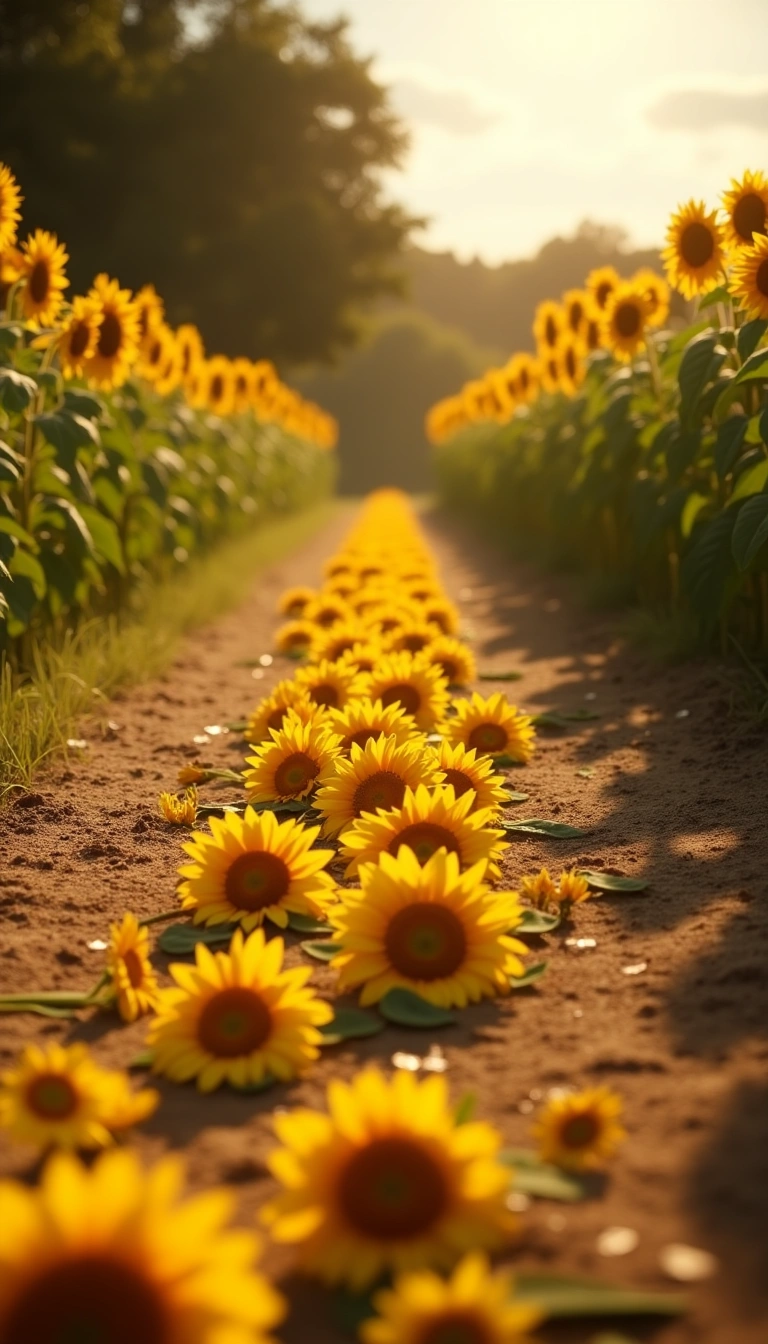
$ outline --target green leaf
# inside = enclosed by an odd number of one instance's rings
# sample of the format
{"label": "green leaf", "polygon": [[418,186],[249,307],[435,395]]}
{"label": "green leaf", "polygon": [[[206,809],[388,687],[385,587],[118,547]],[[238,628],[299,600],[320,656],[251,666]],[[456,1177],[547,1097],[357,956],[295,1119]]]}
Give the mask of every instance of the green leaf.
{"label": "green leaf", "polygon": [[748,429],[749,421],[745,415],[733,415],[725,419],[718,428],[714,450],[714,458],[715,466],[719,479],[723,480],[732,469],[737,459]]}
{"label": "green leaf", "polygon": [[234,924],[223,924],[209,928],[197,927],[190,924],[175,924],[165,928],[158,939],[158,947],[165,953],[171,955],[191,955],[199,942],[213,947],[218,944],[228,944],[239,926]]}
{"label": "green leaf", "polygon": [[43,599],[47,590],[47,582],[44,570],[38,558],[28,550],[18,547],[8,566],[13,577],[22,576],[29,579],[38,602]]}
{"label": "green leaf", "polygon": [[300,946],[305,953],[316,960],[323,962],[330,962],[333,958],[341,949],[341,945],[329,940],[307,940],[301,942]]}
{"label": "green leaf", "polygon": [[509,977],[510,988],[514,990],[521,990],[526,989],[533,985],[545,974],[548,964],[545,960],[527,968],[522,976],[517,977],[513,976]]}
{"label": "green leaf", "polygon": [[684,424],[689,421],[706,386],[716,375],[726,356],[726,352],[718,347],[718,336],[708,333],[701,333],[690,341],[683,354],[678,374],[678,380],[681,397],[680,419]]}
{"label": "green leaf", "polygon": [[61,409],[53,412],[43,413],[35,417],[35,424],[48,442],[66,457],[71,457],[81,447],[99,445],[99,434],[97,428],[89,419],[75,413]]}
{"label": "green leaf", "polygon": [[378,1005],[381,1014],[389,1021],[398,1025],[417,1028],[441,1027],[453,1024],[456,1020],[455,1014],[430,1003],[408,989],[402,988],[393,988],[381,999]]}
{"label": "green leaf", "polygon": [[151,1068],[154,1061],[154,1052],[149,1049],[145,1049],[133,1057],[129,1062],[127,1066],[129,1070],[147,1070]]}
{"label": "green leaf", "polygon": [[119,531],[114,521],[106,516],[98,509],[84,503],[81,507],[81,514],[89,530],[97,555],[112,565],[121,574],[125,574],[125,567],[120,540]]}
{"label": "green leaf", "polygon": [[527,819],[519,821],[511,821],[505,820],[500,823],[506,831],[545,836],[558,839],[579,838],[586,835],[587,831],[571,825],[554,821],[537,819]]}
{"label": "green leaf", "polygon": [[17,414],[24,411],[33,401],[38,391],[38,386],[34,379],[23,374],[12,368],[1,368],[0,373],[0,405],[10,414]]}
{"label": "green leaf", "polygon": [[717,620],[727,581],[732,570],[731,539],[735,518],[735,511],[729,509],[715,518],[706,522],[697,530],[692,546],[683,559],[681,570],[682,584],[696,613],[711,627]]}
{"label": "green leaf", "polygon": [[753,466],[742,472],[737,481],[730,499],[729,503],[760,493],[765,487],[768,482],[768,459],[762,459]]}
{"label": "green leaf", "polygon": [[753,319],[740,328],[737,338],[737,347],[740,358],[744,361],[749,358],[768,329],[768,321],[761,319]]}
{"label": "green leaf", "polygon": [[609,892],[641,892],[647,890],[649,883],[649,879],[623,876],[597,871],[580,870],[579,875],[587,880],[589,886],[597,890]]}
{"label": "green leaf", "polygon": [[749,356],[735,377],[734,382],[738,384],[754,379],[768,379],[768,349],[759,349]]}
{"label": "green leaf", "polygon": [[725,285],[720,285],[700,298],[697,305],[698,311],[702,311],[712,306],[719,304],[726,304],[730,302],[731,298],[730,292]]}
{"label": "green leaf", "polygon": [[477,1100],[475,1093],[468,1092],[463,1094],[458,1103],[454,1115],[454,1123],[458,1126],[465,1124],[471,1121],[475,1112]]}
{"label": "green leaf", "polygon": [[0,1014],[15,1013],[30,1013],[50,1018],[71,1019],[74,1015],[75,1010],[32,1001],[28,1002],[0,1004]]}
{"label": "green leaf", "polygon": [[571,1276],[531,1273],[516,1274],[515,1287],[515,1299],[534,1303],[542,1308],[547,1317],[561,1319],[600,1316],[652,1315],[669,1316],[680,1315],[688,1309],[683,1295],[621,1288],[594,1280]]}
{"label": "green leaf", "polygon": [[596,711],[585,707],[570,711],[551,711],[543,712],[533,717],[533,724],[538,728],[549,729],[555,731],[565,731],[571,722],[585,722],[599,719],[601,715]]}
{"label": "green leaf", "polygon": [[542,934],[554,930],[560,923],[560,915],[549,913],[526,907],[524,911],[523,920],[508,932],[513,936],[524,934]]}
{"label": "green leaf", "polygon": [[711,497],[703,495],[697,492],[693,492],[688,497],[682,511],[680,521],[681,536],[686,539],[690,536],[699,513],[711,503]]}
{"label": "green leaf", "polygon": [[336,1008],[332,1021],[321,1027],[320,1031],[324,1038],[323,1044],[328,1046],[337,1044],[348,1039],[362,1039],[378,1034],[386,1028],[379,1016],[356,1007],[351,1006]]}
{"label": "green leaf", "polygon": [[308,934],[330,934],[332,929],[329,923],[318,920],[312,917],[295,912],[288,912],[288,926],[292,931]]}
{"label": "green leaf", "polygon": [[514,1190],[524,1193],[536,1198],[550,1199],[565,1202],[577,1202],[584,1199],[587,1193],[584,1183],[575,1176],[541,1160],[534,1150],[509,1148],[500,1152],[500,1160],[506,1165],[511,1167],[514,1173],[512,1184]]}
{"label": "green leaf", "polygon": [[478,672],[477,679],[483,681],[487,681],[510,682],[522,679],[523,675],[521,672],[514,670],[501,671],[488,670]]}
{"label": "green leaf", "polygon": [[77,388],[67,388],[64,392],[64,404],[67,410],[77,415],[90,420],[98,419],[105,413],[105,406],[103,401],[93,393]]}
{"label": "green leaf", "polygon": [[732,540],[732,555],[740,571],[746,571],[768,540],[768,492],[749,497],[739,511],[733,531]]}
{"label": "green leaf", "polygon": [[492,760],[495,767],[504,768],[518,767],[524,763],[514,757],[505,753],[492,756]]}
{"label": "green leaf", "polygon": [[517,791],[506,791],[506,796],[504,801],[505,805],[513,803],[519,803],[529,800],[530,795],[526,793]]}
{"label": "green leaf", "polygon": [[37,551],[38,547],[34,536],[13,518],[0,516],[0,534],[5,534],[10,536],[16,540],[24,543],[30,550]]}
{"label": "green leaf", "polygon": [[6,321],[0,323],[0,358],[4,358],[12,352],[18,345],[23,335],[23,328],[20,324]]}

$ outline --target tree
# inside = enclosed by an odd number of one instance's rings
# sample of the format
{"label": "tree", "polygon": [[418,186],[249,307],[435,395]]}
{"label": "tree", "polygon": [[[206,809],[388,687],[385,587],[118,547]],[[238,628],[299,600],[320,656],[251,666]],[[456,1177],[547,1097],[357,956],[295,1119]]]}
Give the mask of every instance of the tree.
{"label": "tree", "polygon": [[400,290],[397,258],[415,221],[382,194],[380,170],[398,165],[407,141],[367,63],[356,56],[349,45],[346,22],[309,24],[296,9],[264,0],[90,0],[0,0],[0,64],[4,109],[0,132],[0,157],[16,171],[25,194],[25,224],[54,229],[70,248],[73,292],[84,290],[97,270],[108,270],[134,289],[150,279],[166,299],[171,321],[197,321],[210,348],[291,363],[330,359],[358,339],[361,313],[376,298]]}

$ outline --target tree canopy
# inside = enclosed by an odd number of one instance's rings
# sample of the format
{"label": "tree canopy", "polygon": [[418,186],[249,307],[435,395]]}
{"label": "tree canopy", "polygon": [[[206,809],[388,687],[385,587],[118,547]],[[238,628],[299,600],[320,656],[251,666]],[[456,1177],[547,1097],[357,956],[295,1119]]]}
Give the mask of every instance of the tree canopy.
{"label": "tree canopy", "polygon": [[400,286],[397,258],[415,221],[383,194],[381,172],[398,164],[407,141],[368,65],[351,50],[345,21],[310,25],[295,7],[264,0],[8,0],[0,0],[0,79],[3,91],[0,156],[16,172],[25,194],[24,225],[53,229],[70,248],[72,293],[88,287],[96,271],[107,270],[133,289],[151,279],[165,299],[172,322],[196,321],[210,349],[292,363],[331,359],[357,339],[361,309]]}

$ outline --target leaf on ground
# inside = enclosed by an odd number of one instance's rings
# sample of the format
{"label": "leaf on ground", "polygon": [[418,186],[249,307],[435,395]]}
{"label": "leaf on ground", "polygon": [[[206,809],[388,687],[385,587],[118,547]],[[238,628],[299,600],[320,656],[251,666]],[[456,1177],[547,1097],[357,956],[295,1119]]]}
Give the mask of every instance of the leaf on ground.
{"label": "leaf on ground", "polygon": [[527,968],[523,975],[518,977],[510,976],[509,982],[511,990],[521,990],[526,989],[533,985],[545,974],[548,963],[545,961],[534,965]]}
{"label": "leaf on ground", "polygon": [[497,671],[491,669],[482,671],[477,674],[477,679],[483,681],[487,681],[510,682],[522,679],[523,674],[519,671],[515,670]]}
{"label": "leaf on ground", "polygon": [[607,892],[643,892],[649,887],[649,880],[645,878],[639,878],[629,877],[596,871],[580,871],[580,876],[586,879],[590,887]]}
{"label": "leaf on ground", "polygon": [[504,801],[505,805],[511,803],[518,803],[526,801],[529,799],[530,795],[524,792],[514,791],[507,791],[505,800]]}
{"label": "leaf on ground", "polygon": [[424,1028],[446,1026],[455,1023],[456,1019],[454,1014],[423,999],[412,991],[402,988],[392,988],[380,1001],[378,1007],[384,1017],[394,1024],[419,1028]]}
{"label": "leaf on ground", "polygon": [[316,960],[323,962],[330,962],[333,958],[341,949],[341,944],[336,943],[328,940],[306,940],[301,942],[300,946],[305,953]]}
{"label": "leaf on ground", "polygon": [[601,717],[599,713],[593,710],[584,708],[571,711],[548,711],[534,716],[532,721],[535,727],[557,731],[566,731],[571,723],[595,720]]}
{"label": "leaf on ground", "polygon": [[513,1189],[536,1198],[556,1200],[562,1202],[578,1202],[586,1197],[587,1192],[583,1183],[578,1177],[540,1159],[535,1151],[524,1149],[506,1149],[501,1154],[501,1160],[514,1170]]}
{"label": "leaf on ground", "polygon": [[147,1070],[151,1068],[154,1060],[154,1052],[148,1049],[145,1049],[136,1055],[128,1062],[128,1070]]}
{"label": "leaf on ground", "polygon": [[228,803],[214,803],[198,804],[196,813],[197,819],[204,819],[211,816],[222,816],[228,813],[234,813],[242,816],[248,803],[241,801]]}
{"label": "leaf on ground", "polygon": [[539,819],[528,819],[517,821],[504,821],[500,823],[507,832],[516,832],[544,836],[561,839],[583,837],[588,833],[584,830],[565,823]]}
{"label": "leaf on ground", "polygon": [[515,1279],[515,1298],[539,1305],[548,1317],[561,1319],[574,1317],[644,1315],[676,1316],[686,1312],[687,1304],[682,1295],[621,1288],[589,1279],[560,1275],[521,1273]]}
{"label": "leaf on ground", "polygon": [[468,1092],[463,1094],[459,1101],[454,1114],[454,1123],[458,1126],[467,1123],[472,1120],[476,1110],[477,1098],[475,1093]]}
{"label": "leaf on ground", "polygon": [[188,924],[177,924],[166,927],[158,938],[158,947],[168,955],[191,955],[199,942],[207,945],[228,944],[239,926],[235,924],[223,924],[208,928],[198,927]]}
{"label": "leaf on ground", "polygon": [[510,755],[505,753],[501,753],[492,757],[493,765],[500,768],[508,768],[519,767],[525,764],[525,763]]}
{"label": "leaf on ground", "polygon": [[315,934],[332,933],[331,924],[297,912],[290,912],[288,915],[288,926],[292,931],[308,934]]}
{"label": "leaf on ground", "polygon": [[550,913],[530,908],[525,908],[522,921],[509,931],[512,936],[523,934],[542,934],[554,930],[560,923],[560,915],[556,913]]}
{"label": "leaf on ground", "polygon": [[379,1016],[356,1007],[345,1007],[336,1009],[333,1020],[319,1029],[324,1039],[322,1043],[328,1046],[336,1044],[348,1039],[356,1039],[370,1037],[385,1029],[385,1025]]}

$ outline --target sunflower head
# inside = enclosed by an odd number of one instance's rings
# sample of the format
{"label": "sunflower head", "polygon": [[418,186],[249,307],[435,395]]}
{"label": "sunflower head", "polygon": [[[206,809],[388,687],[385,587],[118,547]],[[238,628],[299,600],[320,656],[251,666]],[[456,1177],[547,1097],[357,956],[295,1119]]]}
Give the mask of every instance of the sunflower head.
{"label": "sunflower head", "polygon": [[629,282],[618,285],[608,300],[603,317],[603,334],[604,342],[618,360],[628,363],[644,345],[649,315],[649,302],[644,291]]}
{"label": "sunflower head", "polygon": [[592,270],[587,277],[585,284],[586,291],[590,295],[599,311],[604,311],[612,293],[621,282],[621,278],[613,266],[604,266]]}
{"label": "sunflower head", "polygon": [[451,686],[465,686],[471,684],[477,677],[477,668],[473,654],[466,644],[451,635],[441,634],[432,638],[424,650],[426,657],[440,670],[441,674]]}
{"label": "sunflower head", "polygon": [[378,1317],[364,1323],[361,1329],[362,1344],[532,1344],[528,1331],[540,1323],[544,1313],[536,1306],[514,1298],[514,1277],[507,1271],[492,1272],[486,1255],[472,1251],[465,1256],[447,1280],[427,1270],[399,1275],[391,1289],[381,1291],[373,1298]]}
{"label": "sunflower head", "polygon": [[362,747],[354,742],[351,747],[349,759],[339,758],[316,797],[315,806],[324,819],[324,830],[327,835],[335,835],[364,814],[375,814],[380,810],[387,811],[402,804],[407,787],[415,789],[421,782],[432,788],[443,781],[431,758],[425,760],[423,750],[418,740],[398,744],[398,734],[368,739]]}
{"label": "sunflower head", "polygon": [[367,679],[348,663],[342,660],[333,661],[323,658],[318,662],[298,669],[295,678],[296,685],[302,690],[317,707],[324,710],[341,708],[350,701],[366,693]]}
{"label": "sunflower head", "polygon": [[244,772],[245,790],[250,801],[270,801],[305,798],[316,788],[321,787],[334,776],[336,759],[340,750],[340,740],[314,719],[304,724],[297,714],[289,710],[281,730],[270,730],[270,739],[257,746],[255,755],[247,759],[248,769]]}
{"label": "sunflower head", "polygon": [[343,709],[329,711],[327,723],[330,730],[340,737],[342,754],[349,756],[353,746],[364,748],[369,741],[381,737],[394,737],[398,745],[414,742],[422,738],[411,716],[407,715],[400,705],[394,704],[385,708],[380,700],[374,702],[365,695],[350,701]]}
{"label": "sunflower head", "polygon": [[233,408],[236,414],[242,414],[249,409],[251,402],[252,364],[250,360],[244,357],[239,357],[233,360],[232,368],[233,384]]}
{"label": "sunflower head", "polygon": [[[360,673],[371,673],[377,666],[385,651],[381,642],[373,639],[353,643],[341,656],[341,660]],[[330,649],[334,637],[332,633],[328,638]]]}
{"label": "sunflower head", "polygon": [[140,340],[143,344],[151,332],[164,323],[165,312],[163,302],[153,285],[147,284],[137,291],[134,297],[138,319]]}
{"label": "sunflower head", "polygon": [[568,322],[567,313],[561,305],[551,300],[546,300],[539,304],[536,309],[533,326],[533,332],[537,347],[543,356],[549,355],[557,349],[561,338],[567,329]]}
{"label": "sunflower head", "polygon": [[520,352],[512,357],[507,366],[508,373],[516,399],[520,402],[526,404],[535,401],[538,394],[540,383],[540,370],[538,362],[535,357],[525,352]]}
{"label": "sunflower head", "polygon": [[741,179],[732,179],[730,189],[722,193],[722,206],[725,217],[724,232],[726,246],[735,251],[752,246],[756,235],[768,235],[768,179],[763,172],[746,170]]}
{"label": "sunflower head", "polygon": [[452,743],[442,739],[438,746],[433,748],[435,761],[445,778],[445,783],[452,786],[456,797],[461,798],[470,791],[473,795],[471,811],[489,809],[494,815],[498,814],[508,799],[504,776],[494,772],[492,758],[478,753],[475,748],[467,748],[463,742]]}
{"label": "sunflower head", "polygon": [[426,731],[431,730],[442,718],[449,701],[447,681],[425,653],[415,654],[400,652],[383,657],[374,672],[370,675],[368,693],[372,700],[380,699],[385,706],[398,704],[413,717],[419,728]]}
{"label": "sunflower head", "polygon": [[33,325],[42,327],[51,326],[55,323],[63,302],[63,292],[69,285],[65,271],[68,255],[64,247],[53,233],[38,229],[21,246],[21,277],[24,281],[22,296],[22,308],[24,315]]}
{"label": "sunflower head", "polygon": [[279,682],[270,695],[261,700],[249,717],[245,731],[245,737],[248,743],[255,746],[265,741],[269,741],[273,730],[278,731],[283,728],[289,711],[293,711],[304,723],[319,721],[320,707],[310,698],[306,689],[294,680],[283,679]]}
{"label": "sunflower head", "polygon": [[101,319],[101,306],[91,297],[76,296],[73,301],[71,311],[62,325],[57,350],[62,372],[65,378],[74,378],[81,377],[88,362],[95,350]]}
{"label": "sunflower head", "polygon": [[294,656],[305,656],[312,647],[317,637],[317,629],[314,624],[302,618],[289,620],[279,627],[275,636],[275,646],[279,652]]}
{"label": "sunflower head", "polygon": [[741,300],[750,318],[768,320],[768,238],[764,235],[755,235],[754,246],[740,250],[733,272],[733,288],[734,296]]}
{"label": "sunflower head", "polygon": [[175,332],[176,341],[180,354],[182,380],[186,381],[197,367],[203,362],[205,356],[203,340],[198,329],[194,324],[182,324]]}
{"label": "sunflower head", "polygon": [[124,1021],[131,1022],[154,1007],[158,994],[157,978],[149,960],[149,934],[147,928],[139,925],[135,915],[128,911],[119,924],[115,923],[110,926],[110,937],[107,955],[107,969],[110,974],[119,1012]]}
{"label": "sunflower head", "polygon": [[215,355],[206,361],[204,368],[205,394],[205,405],[215,415],[224,417],[232,413],[235,403],[235,391],[232,361],[222,355]]}
{"label": "sunflower head", "polygon": [[680,291],[687,300],[714,289],[724,272],[725,260],[725,238],[717,219],[717,211],[707,212],[704,203],[690,200],[672,215],[667,232],[667,245],[661,255],[671,285]]}
{"label": "sunflower head", "polygon": [[578,873],[575,868],[561,871],[557,889],[557,901],[559,905],[568,909],[575,904],[579,904],[591,897],[591,893],[587,879]]}
{"label": "sunflower head", "polygon": [[592,300],[587,290],[571,289],[563,294],[561,302],[566,314],[566,330],[572,337],[579,337],[583,334]]}
{"label": "sunflower head", "polygon": [[548,869],[542,868],[538,874],[524,876],[521,880],[521,896],[534,908],[545,911],[558,907],[558,887],[551,877]]}
{"label": "sunflower head", "polygon": [[310,587],[301,585],[284,590],[279,599],[277,606],[278,614],[285,618],[292,619],[299,619],[304,615],[307,605],[315,599],[316,591]]}
{"label": "sunflower head", "polygon": [[140,333],[139,314],[128,290],[120,288],[119,282],[103,273],[97,276],[88,296],[100,303],[101,313],[96,347],[86,366],[86,373],[91,385],[108,390],[122,386],[128,377],[139,350]]}
{"label": "sunflower head", "polygon": [[490,876],[499,877],[498,859],[509,844],[504,839],[504,831],[492,827],[493,815],[491,811],[473,811],[474,793],[468,790],[458,799],[451,784],[429,790],[423,785],[406,789],[402,804],[390,810],[360,817],[343,832],[341,852],[350,862],[346,874],[355,874],[364,863],[375,863],[383,852],[396,856],[403,845],[410,849],[420,864],[424,864],[440,849],[457,855],[462,870],[484,861]]}
{"label": "sunflower head", "polygon": [[563,338],[558,351],[560,370],[560,388],[570,397],[574,397],[584,381],[587,371],[584,357],[582,340],[577,336],[568,335]]}
{"label": "sunflower head", "polygon": [[539,1152],[543,1160],[568,1169],[579,1170],[602,1165],[607,1158],[611,1157],[626,1135],[620,1121],[623,1108],[620,1097],[607,1087],[599,1087],[578,1092],[559,1094],[548,1101],[538,1114],[533,1130]]}
{"label": "sunflower head", "polygon": [[18,224],[21,216],[20,206],[23,198],[14,175],[6,164],[0,162],[0,255],[12,247],[16,240]]}
{"label": "sunflower head", "polygon": [[195,783],[190,783],[182,796],[166,792],[161,793],[158,800],[159,810],[166,821],[176,825],[193,825],[196,819],[198,795]]}
{"label": "sunflower head", "polygon": [[485,699],[476,692],[469,698],[456,701],[456,715],[448,720],[443,729],[445,738],[452,743],[461,743],[468,748],[473,748],[481,755],[507,755],[523,764],[530,759],[534,749],[535,730],[531,718],[509,703],[503,693],[496,693]]}
{"label": "sunflower head", "polygon": [[645,300],[647,311],[647,325],[654,327],[662,327],[669,315],[670,301],[670,289],[665,279],[649,268],[642,268],[634,274],[630,282],[633,288],[640,292]]}

